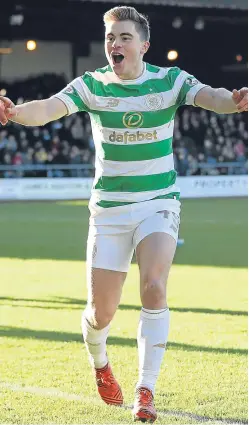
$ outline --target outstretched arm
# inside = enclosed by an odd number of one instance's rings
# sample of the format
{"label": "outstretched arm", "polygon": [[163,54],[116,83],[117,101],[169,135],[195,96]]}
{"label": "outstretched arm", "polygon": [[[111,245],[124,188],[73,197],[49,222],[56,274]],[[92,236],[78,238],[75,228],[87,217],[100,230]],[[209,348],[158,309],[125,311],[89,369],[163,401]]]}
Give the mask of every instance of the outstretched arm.
{"label": "outstretched arm", "polygon": [[228,114],[237,112],[238,113],[248,111],[248,88],[243,88],[239,90],[234,90],[231,92],[223,88],[215,89],[211,87],[204,87],[196,94],[195,99],[195,105],[203,108],[209,110],[213,111],[219,114]]}
{"label": "outstretched arm", "polygon": [[64,116],[68,113],[67,109],[64,103],[60,99],[53,97],[43,100],[38,100],[25,103],[21,105],[16,105],[9,99],[5,97],[0,96],[0,122],[2,125],[6,125],[9,119],[10,120],[20,124],[27,126],[42,126],[51,121],[56,120]]}
{"label": "outstretched arm", "polygon": [[75,79],[59,92],[47,99],[43,100],[37,100],[25,103],[21,105],[15,105],[9,98],[0,96],[0,123],[5,126],[9,120],[28,126],[42,126],[49,122],[60,119],[61,117],[82,111],[89,112],[91,109],[92,97],[92,93],[88,86],[89,84],[89,74],[87,73],[82,76]]}

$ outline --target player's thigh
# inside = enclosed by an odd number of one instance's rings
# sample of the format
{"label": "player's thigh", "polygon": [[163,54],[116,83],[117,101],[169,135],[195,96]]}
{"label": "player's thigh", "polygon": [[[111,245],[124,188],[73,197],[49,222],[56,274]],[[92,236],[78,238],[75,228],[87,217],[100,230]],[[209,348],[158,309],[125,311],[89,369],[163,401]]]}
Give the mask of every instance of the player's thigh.
{"label": "player's thigh", "polygon": [[137,229],[134,236],[134,241],[136,248],[137,259],[140,271],[141,281],[145,281],[149,279],[158,279],[167,280],[170,268],[172,264],[175,253],[177,243],[180,219],[178,215],[169,211],[160,211],[142,222]]}
{"label": "player's thigh", "polygon": [[102,230],[95,227],[90,227],[89,232],[87,248],[87,274],[88,296],[88,304],[98,309],[104,309],[109,311],[116,310],[120,300],[122,289],[131,260],[133,253],[132,236],[132,232],[123,232],[111,234],[102,234],[97,232]]}

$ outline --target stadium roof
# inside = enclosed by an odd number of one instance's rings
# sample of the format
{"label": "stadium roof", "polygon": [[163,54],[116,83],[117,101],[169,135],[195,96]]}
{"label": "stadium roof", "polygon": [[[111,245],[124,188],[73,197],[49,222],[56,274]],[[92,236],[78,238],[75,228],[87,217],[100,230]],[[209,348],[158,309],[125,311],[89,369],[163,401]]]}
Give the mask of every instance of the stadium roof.
{"label": "stadium roof", "polygon": [[[131,0],[123,0],[118,3],[122,4],[126,3],[154,5],[160,5],[179,6],[183,7],[214,8],[238,9],[244,10],[248,10],[248,4],[247,0]],[[106,0],[90,0],[96,2],[102,2],[106,3]],[[117,5],[117,0],[108,0],[108,2],[116,3]]]}

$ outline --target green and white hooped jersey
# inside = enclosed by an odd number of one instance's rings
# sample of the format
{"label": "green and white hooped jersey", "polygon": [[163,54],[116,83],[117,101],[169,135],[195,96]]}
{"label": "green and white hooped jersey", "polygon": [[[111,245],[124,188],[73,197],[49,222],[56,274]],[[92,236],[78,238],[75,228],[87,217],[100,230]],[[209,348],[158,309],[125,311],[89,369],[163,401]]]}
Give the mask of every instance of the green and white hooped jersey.
{"label": "green and white hooped jersey", "polygon": [[179,199],[179,189],[175,186],[176,176],[174,165],[172,143],[174,124],[174,119],[177,108],[182,105],[194,105],[194,99],[197,92],[205,86],[188,73],[176,67],[164,68],[155,66],[145,63],[143,74],[137,80],[120,80],[108,65],[93,72],[88,72],[72,81],[69,85],[55,96],[62,100],[67,107],[69,115],[79,111],[85,111],[90,114],[92,129],[96,150],[96,172],[92,192],[92,202],[105,208],[154,199]]}

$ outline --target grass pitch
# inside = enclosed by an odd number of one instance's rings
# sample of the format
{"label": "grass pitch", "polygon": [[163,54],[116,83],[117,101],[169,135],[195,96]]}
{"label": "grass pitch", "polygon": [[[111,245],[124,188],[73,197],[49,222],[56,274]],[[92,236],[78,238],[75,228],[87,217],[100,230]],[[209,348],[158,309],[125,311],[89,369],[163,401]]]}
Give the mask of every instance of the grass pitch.
{"label": "grass pitch", "polygon": [[[85,202],[48,203],[26,203],[0,204],[0,338],[0,423],[20,424],[103,424],[132,423],[130,408],[133,402],[134,390],[138,372],[137,367],[136,332],[140,308],[137,265],[132,264],[126,283],[120,307],[113,322],[109,339],[109,355],[114,371],[122,386],[127,408],[123,409],[105,406],[98,398],[81,335],[80,325],[81,313],[86,302],[85,257],[88,217],[88,210]],[[158,424],[194,424],[202,422],[219,423],[247,423],[247,204],[245,199],[184,200],[180,237],[185,239],[184,246],[178,248],[169,283],[169,303],[171,311],[171,323],[168,347],[158,382],[155,401],[159,413]]]}

